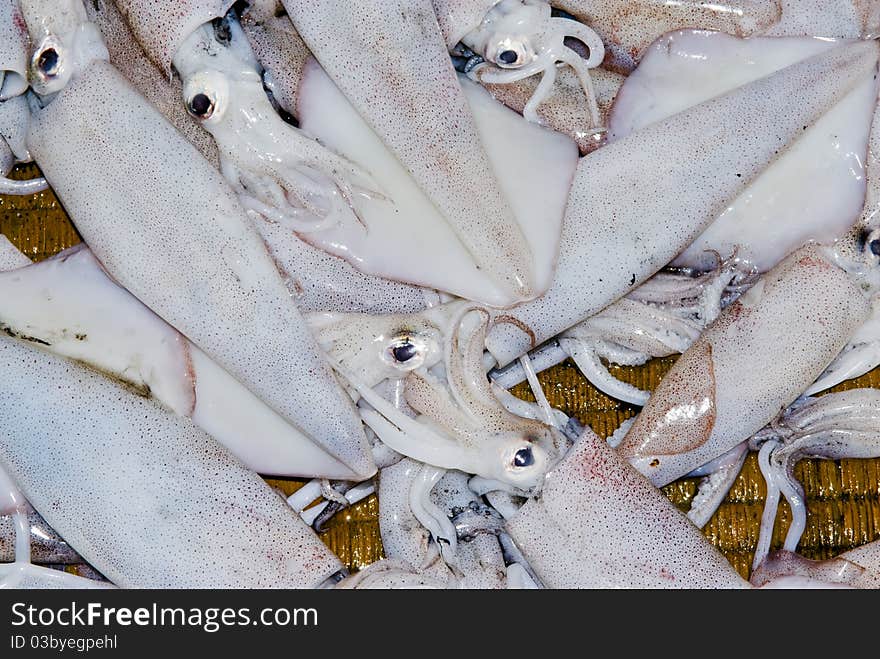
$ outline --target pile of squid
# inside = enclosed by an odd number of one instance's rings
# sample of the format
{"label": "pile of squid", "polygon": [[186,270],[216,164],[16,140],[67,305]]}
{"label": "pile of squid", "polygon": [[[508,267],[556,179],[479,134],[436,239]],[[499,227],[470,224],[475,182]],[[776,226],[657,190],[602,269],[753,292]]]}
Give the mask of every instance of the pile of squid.
{"label": "pile of squid", "polygon": [[[822,562],[796,554],[807,511],[793,467],[802,458],[880,457],[880,390],[819,394],[880,365],[880,43],[880,0],[683,0],[187,0],[0,0],[0,194],[34,195],[51,186],[84,242],[36,264],[0,235],[0,586],[30,588],[602,588],[880,587],[880,540]],[[750,581],[745,581],[700,532],[735,481],[749,451],[755,451],[769,491]],[[548,403],[536,373],[570,358],[598,389],[643,409],[605,440]],[[316,533],[334,513],[376,492],[385,558],[350,575]],[[681,354],[652,394],[616,379],[609,364],[632,365]],[[703,477],[689,513],[678,510],[658,488],[685,476]],[[788,500],[793,520],[781,552],[769,551],[780,499]],[[309,479],[286,500],[260,476]],[[8,176],[17,164],[34,161],[42,178]],[[523,380],[532,386],[535,404],[508,392]],[[57,566],[88,565],[75,575]]]}

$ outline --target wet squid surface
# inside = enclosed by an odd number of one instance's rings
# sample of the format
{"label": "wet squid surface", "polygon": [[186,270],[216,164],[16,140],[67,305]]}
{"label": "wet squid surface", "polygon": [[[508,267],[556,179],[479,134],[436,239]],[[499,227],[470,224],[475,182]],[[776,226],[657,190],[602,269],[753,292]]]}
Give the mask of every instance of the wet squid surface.
{"label": "wet squid surface", "polygon": [[[795,467],[795,475],[805,488],[808,515],[806,528],[797,552],[810,559],[827,559],[880,537],[880,459],[846,459],[838,461],[822,460],[803,460]],[[757,464],[757,454],[752,453],[723,503],[702,531],[709,541],[718,548],[742,576],[748,575],[757,540],[766,489]],[[0,196],[0,232],[31,258],[39,261],[81,242],[51,190],[26,197]],[[570,360],[538,375],[551,405],[591,426],[603,438],[611,434],[622,421],[637,414],[638,408],[608,397],[587,382]],[[330,519],[320,537],[339,556],[343,564],[356,571],[384,556],[378,524],[379,506],[375,494]],[[653,390],[677,358],[668,356],[639,367],[609,366],[613,375],[642,389]],[[671,501],[686,511],[697,491],[698,478],[680,479],[662,489]],[[783,502],[777,515],[771,549],[781,548],[791,518],[787,504]],[[880,386],[880,368],[835,387],[831,391]],[[306,481],[289,479],[267,479],[270,484],[290,495]],[[12,177],[30,178],[37,174],[36,168],[28,166],[14,169]],[[532,399],[526,383],[515,387],[512,392],[525,399]]]}

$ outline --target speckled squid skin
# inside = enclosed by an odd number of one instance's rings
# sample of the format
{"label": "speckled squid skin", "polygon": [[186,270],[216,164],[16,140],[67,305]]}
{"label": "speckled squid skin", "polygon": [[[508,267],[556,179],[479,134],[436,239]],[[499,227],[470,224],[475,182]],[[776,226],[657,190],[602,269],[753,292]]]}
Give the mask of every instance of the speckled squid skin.
{"label": "speckled squid skin", "polygon": [[92,565],[118,586],[136,588],[198,588],[315,587],[342,567],[338,560],[274,491],[192,423],[167,413],[155,404],[85,368],[4,337],[0,339],[0,368],[5,375],[0,401],[0,459],[36,510]]}
{"label": "speckled squid skin", "polygon": [[780,0],[781,16],[765,33],[769,36],[818,36],[838,38],[858,38],[876,33],[880,25],[880,4],[875,0],[835,0],[831,3],[824,0]]}
{"label": "speckled squid skin", "polygon": [[0,0],[0,102],[23,93],[27,88],[27,68],[29,41],[27,29],[25,25],[18,6],[18,0]]}
{"label": "speckled squid skin", "polygon": [[510,305],[542,293],[535,286],[531,252],[496,178],[504,174],[493,170],[454,70],[429,0],[361,0],[343,5],[333,0],[287,0],[283,3],[298,31],[324,69],[401,162],[445,217],[480,267],[503,288]]}
{"label": "speckled squid skin", "polygon": [[604,147],[581,159],[566,209],[556,277],[547,294],[504,313],[511,322],[495,324],[487,338],[487,347],[501,366],[598,311],[638,286],[671,260],[683,247],[691,243],[730,201],[799,135],[876,67],[878,51],[876,42],[855,42],[804,61],[742,87],[726,95],[691,108]]}
{"label": "speckled squid skin", "polygon": [[678,361],[660,384],[618,448],[618,452],[658,486],[662,486],[721,455],[765,426],[820,375],[870,313],[869,301],[849,274],[828,260],[820,247],[809,245],[799,249],[762,278],[736,302],[726,309]]}
{"label": "speckled squid skin", "polygon": [[160,70],[170,74],[171,70],[171,59],[184,40],[200,26],[225,15],[236,0],[115,0],[116,4],[144,51]]}
{"label": "speckled squid skin", "polygon": [[657,38],[669,31],[689,27],[716,30],[743,37],[764,32],[777,22],[781,15],[781,0],[723,0],[711,3],[700,0],[687,0],[671,3],[665,0],[553,0],[553,5],[569,13],[598,32],[606,45],[605,66],[626,74],[635,67],[644,49]]}
{"label": "speckled squid skin", "polygon": [[84,3],[89,20],[97,25],[110,54],[110,61],[131,83],[143,97],[155,106],[169,122],[173,124],[215,167],[219,166],[217,148],[212,138],[186,111],[180,100],[182,92],[180,79],[163,72],[147,57],[112,0],[89,0]]}
{"label": "speckled squid skin", "polygon": [[228,185],[194,147],[141,98],[109,63],[96,61],[34,116],[28,141],[32,152],[85,240],[106,269],[123,286],[203,350],[277,412],[295,424],[364,478],[375,472],[363,428],[350,400],[339,384],[292,301],[277,268]]}
{"label": "speckled squid skin", "polygon": [[659,492],[588,428],[561,464],[549,474],[540,498],[530,500],[506,524],[506,528],[544,585],[549,588],[744,588],[748,586],[720,553],[708,543],[697,528]]}

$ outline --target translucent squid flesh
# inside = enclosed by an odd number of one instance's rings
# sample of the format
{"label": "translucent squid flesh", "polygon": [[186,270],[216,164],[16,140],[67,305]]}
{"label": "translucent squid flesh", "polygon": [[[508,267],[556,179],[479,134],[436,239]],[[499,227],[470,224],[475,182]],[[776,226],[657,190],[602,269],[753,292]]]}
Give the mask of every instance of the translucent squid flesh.
{"label": "translucent squid flesh", "polygon": [[194,118],[188,114],[180,102],[182,85],[178,77],[169,75],[167,70],[160,69],[143,51],[125,20],[112,0],[93,0],[84,3],[88,19],[97,25],[108,49],[111,63],[122,73],[144,98],[157,107],[164,117],[182,133],[202,154],[211,164],[220,165],[215,143]]}
{"label": "translucent squid flesh", "polygon": [[[758,431],[794,400],[822,372],[869,314],[869,302],[859,282],[846,271],[834,264],[824,248],[809,244],[792,254],[758,282],[720,315],[679,359],[660,384],[616,450],[659,487],[722,455]],[[804,295],[811,299],[808,307],[803,304]],[[768,362],[776,366],[768,371]]]}
{"label": "translucent squid flesh", "polygon": [[[822,117],[804,130],[801,137],[726,207],[704,233],[671,262],[674,266],[699,269],[712,265],[713,251],[727,255],[736,250],[736,258],[764,273],[809,239],[828,244],[846,232],[861,213],[865,196],[866,158],[871,121],[877,99],[877,79],[869,74]],[[664,35],[648,49],[636,70],[627,79],[616,100],[609,123],[609,140],[618,139],[662,119],[812,56],[831,51],[840,44],[826,39],[754,37],[742,40],[719,32],[684,30]]]}
{"label": "translucent squid flesh", "polygon": [[[111,65],[97,59],[33,116],[28,146],[86,241],[109,274],[285,418],[320,443],[360,476],[367,477],[374,472],[365,435],[349,398],[340,387],[294,305],[277,268],[232,191],[199,152],[140,97]],[[121,158],[120,148],[134,155]]]}
{"label": "translucent squid flesh", "polygon": [[777,23],[781,15],[780,0],[722,0],[718,2],[707,2],[700,0],[686,0],[671,2],[664,0],[554,0],[553,4],[598,32],[604,42],[606,50],[605,65],[624,73],[632,72],[648,45],[665,33],[686,27],[716,30],[743,37],[763,33]]}
{"label": "translucent squid flesh", "polygon": [[[200,588],[315,587],[342,568],[338,560],[273,490],[191,422],[168,413],[153,402],[138,396],[87,369],[8,338],[0,338],[0,359],[5,383],[0,399],[0,460],[36,510],[92,565],[119,587],[183,587]],[[219,538],[223,543],[206,542],[206,538]]]}
{"label": "translucent squid flesh", "polygon": [[0,330],[58,354],[86,364],[125,383],[144,396],[153,396],[176,414],[189,417],[256,472],[271,475],[356,479],[358,475],[291,425],[216,364],[209,357],[112,280],[84,245],[80,245],[34,265],[19,253],[29,265],[0,274]]}
{"label": "translucent squid flesh", "polygon": [[762,562],[752,574],[750,580],[754,586],[762,588],[804,589],[809,588],[858,588],[875,590],[880,588],[880,541],[875,541],[843,553],[834,558],[820,561],[811,560],[792,552],[781,550]]}
{"label": "translucent squid flesh", "polygon": [[506,529],[545,586],[551,588],[742,588],[748,586],[725,559],[667,499],[624,461],[607,444],[588,429],[562,462],[548,475],[541,497],[529,500],[506,524]]}
{"label": "translucent squid flesh", "polygon": [[[504,313],[505,323],[495,323],[486,345],[501,367],[539,344],[592,315],[641,284],[692,242],[731,200],[737,196],[808,127],[820,119],[841,98],[875,72],[878,52],[875,42],[860,42],[841,46],[781,70],[720,97],[698,105],[605,146],[581,159],[567,207],[556,277],[549,291],[536,300]],[[741,125],[749,126],[748,140],[742,139]],[[728,117],[739,117],[734,125]]]}
{"label": "translucent squid flesh", "polygon": [[[507,306],[542,293],[536,284],[530,247],[519,226],[517,209],[512,207],[499,181],[508,173],[497,169],[489,159],[454,70],[429,0],[361,0],[343,5],[331,0],[288,0],[283,3],[298,32],[330,76],[437,207],[475,261],[504,293]],[[480,171],[479,178],[458,173]],[[358,52],[358,61],[352,61],[351,52]]]}
{"label": "translucent squid flesh", "polygon": [[[505,308],[513,301],[472,254],[402,165],[317,63],[311,61],[299,86],[297,113],[301,128],[371,173],[386,199],[357,199],[360,223],[353,219],[342,226],[301,234],[305,240],[345,259],[364,272],[441,290],[472,300]],[[535,280],[542,289],[550,285],[554,272],[565,205],[578,159],[578,150],[569,138],[530,123],[497,102],[477,84],[461,76],[457,91],[464,97],[482,141],[482,148],[495,170],[505,172],[498,182],[517,212],[516,219],[531,248]],[[461,171],[472,171],[473,163],[460,161]]]}

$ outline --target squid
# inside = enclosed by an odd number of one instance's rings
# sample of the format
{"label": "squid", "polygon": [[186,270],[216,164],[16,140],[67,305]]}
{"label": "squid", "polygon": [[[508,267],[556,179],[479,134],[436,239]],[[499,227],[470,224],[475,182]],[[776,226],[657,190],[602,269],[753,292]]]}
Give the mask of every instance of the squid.
{"label": "squid", "polygon": [[530,499],[521,508],[506,515],[505,529],[546,588],[744,588],[748,586],[727,561],[702,535],[699,530],[658,491],[590,430],[586,430],[564,460],[550,473],[539,497]]}
{"label": "squid", "polygon": [[[349,365],[330,357],[336,369],[361,396],[362,418],[384,444],[401,454],[440,469],[455,470],[477,475],[486,480],[490,489],[507,489],[518,492],[536,492],[540,490],[545,474],[561,457],[568,448],[568,439],[559,427],[558,420],[549,412],[540,420],[511,413],[499,399],[486,378],[482,355],[484,340],[490,323],[488,311],[465,304],[452,319],[451,333],[440,348],[444,375],[429,370],[414,341],[396,342],[388,355],[391,360],[396,360],[403,379],[403,399],[418,418],[413,418],[383,397]],[[372,359],[381,359],[374,351]]]}
{"label": "squid", "polygon": [[[604,132],[596,94],[590,72],[601,64],[605,56],[605,49],[601,39],[594,31],[577,21],[551,15],[551,5],[544,0],[484,0],[472,3],[441,0],[432,1],[449,48],[461,43],[484,60],[468,73],[486,84],[510,84],[541,73],[541,80],[522,110],[523,116],[531,122],[540,122],[538,106],[550,96],[555,83],[559,64],[568,65],[576,75],[587,102],[589,123],[582,128],[588,132],[587,138]],[[585,56],[567,45],[565,39],[578,40],[586,50]]]}
{"label": "squid", "polygon": [[[553,5],[565,11],[597,32],[604,43],[606,52],[605,65],[622,73],[629,73],[636,67],[645,49],[656,39],[667,32],[685,27],[716,30],[743,37],[764,33],[778,23],[782,15],[781,0],[722,0],[718,2],[707,2],[699,0],[685,0],[673,2],[662,0],[553,0]],[[792,0],[792,4],[803,5],[799,0]],[[822,35],[826,33],[808,33]]]}
{"label": "squid", "polygon": [[[191,112],[222,146],[223,171],[251,214],[276,224],[315,247],[343,259],[362,273],[418,285],[504,306],[513,300],[499,288],[488,270],[475,261],[468,248],[411,175],[314,60],[306,59],[295,31],[276,28],[268,35],[258,31],[255,40],[260,54],[270,53],[269,70],[261,70],[234,17],[197,28],[176,50],[172,60],[185,81],[184,101]],[[567,190],[576,165],[577,152],[570,140],[534,127],[496,103],[471,82],[457,93],[465,97],[493,167],[513,168],[518,174],[500,182],[504,193],[516,204],[535,264],[535,277],[542,289],[550,284]],[[273,47],[289,35],[293,53]],[[292,60],[285,68],[277,58],[291,56]],[[254,18],[247,12],[245,24],[253,26]],[[299,129],[289,125],[295,115]]]}
{"label": "squid", "polygon": [[[696,277],[681,273],[659,273],[628,295],[531,352],[529,358],[535,371],[541,371],[571,358],[591,383],[606,394],[628,403],[643,406],[651,394],[615,378],[601,360],[633,366],[646,363],[649,359],[665,357],[684,352],[711,322],[750,285],[754,273],[743,272],[730,260],[718,264],[717,269]],[[518,361],[489,373],[494,383],[506,389],[526,380],[527,374],[522,362]]]}
{"label": "squid", "polygon": [[[581,159],[568,202],[556,277],[549,291],[539,298],[502,313],[506,322],[495,324],[487,337],[487,347],[500,367],[601,310],[643,283],[699,236],[718,214],[803,133],[805,128],[820,120],[843,96],[876,75],[877,45],[873,42],[846,43],[744,85],[720,97],[699,104],[613,142]],[[742,137],[740,126],[750,126],[747,140]],[[737,115],[735,125],[727,119]],[[777,110],[784,103],[786,112]],[[658,171],[658,160],[665,165]]]}
{"label": "squid", "polygon": [[876,590],[880,587],[880,541],[875,541],[845,552],[831,559],[817,561],[807,559],[795,553],[783,550],[774,553],[761,563],[751,576],[750,581],[754,586],[767,589],[781,588],[786,589],[853,588]]}
{"label": "squid", "polygon": [[753,567],[757,568],[767,556],[780,495],[784,495],[791,508],[792,518],[783,546],[784,551],[794,552],[806,526],[805,499],[803,489],[793,474],[794,466],[803,457],[828,459],[880,457],[880,391],[873,389],[855,389],[814,398],[800,398],[768,426],[749,440],[750,447],[759,451],[759,464],[767,483],[768,492]]}
{"label": "squid", "polygon": [[[828,245],[848,231],[859,217],[865,201],[868,142],[877,99],[877,81],[868,75],[840,99],[826,114],[802,131],[802,135],[721,211],[709,227],[672,261],[672,266],[702,271],[714,265],[714,253],[729,254],[736,251],[736,261],[763,273],[810,239]],[[803,37],[778,38],[758,37],[742,39],[721,33],[701,30],[683,30],[667,34],[652,44],[619,93],[609,120],[609,141],[620,139],[697,104],[721,95],[808,57],[832,52],[841,42]]]}
{"label": "squid", "polygon": [[[543,102],[539,101],[535,110],[542,125],[569,136],[577,143],[580,153],[585,155],[604,144],[606,131],[590,128],[593,124],[592,112],[584,94],[580,81],[574,73],[563,67],[557,74],[556,84]],[[486,69],[477,67],[467,71],[469,75],[487,89],[495,99],[517,112],[522,114],[530,101],[534,98],[539,82],[533,77],[516,82],[503,84],[487,81],[483,75]],[[624,76],[597,66],[590,74],[599,115],[598,126],[607,127],[608,117],[617,94],[625,80]]]}
{"label": "squid", "polygon": [[[869,316],[871,291],[878,283],[871,283],[871,272],[860,274],[859,266],[877,260],[869,251],[857,261],[846,262],[834,256],[843,251],[811,244],[800,248],[755,283],[746,293],[724,310],[679,359],[659,385],[617,448],[618,453],[648,477],[654,485],[662,486],[721,455],[759,431],[813,382],[845,345],[851,335]],[[805,296],[811,301],[807,307],[803,304]],[[768,371],[766,363],[777,365]]]}
{"label": "squid", "polygon": [[505,586],[506,568],[497,535],[500,530],[500,517],[486,506],[467,486],[468,476],[462,472],[438,470],[407,458],[379,472],[380,527],[385,555],[413,572],[443,583],[445,587],[474,588],[500,588]]}
{"label": "squid", "polygon": [[[260,214],[249,211],[255,227],[262,237],[299,308],[308,311],[356,311],[372,313],[387,313],[397,311],[415,311],[424,307],[424,294],[419,288],[364,275],[340,258],[334,258],[301,240],[290,228]],[[102,0],[98,3],[86,4],[87,14],[99,27],[108,47],[111,61],[157,109],[201,151],[210,162],[220,168],[220,158],[214,136],[204,128],[205,117],[190,113],[191,103],[183,102],[183,89],[179,75],[167,78],[139,47],[122,15],[110,0]],[[269,105],[262,88],[267,82],[264,72],[262,86],[257,79],[254,100]],[[224,112],[230,118],[234,113],[218,106],[218,100],[212,93],[214,122]],[[216,20],[216,29],[229,37],[229,21]],[[296,138],[293,127],[281,130],[281,135]],[[268,109],[267,125],[275,115],[274,108]],[[231,185],[239,186],[238,178],[232,176]],[[210,25],[197,28],[196,32],[210,29]],[[252,84],[259,73],[253,70]],[[246,150],[235,148],[233,153],[242,153]],[[243,66],[250,66],[252,62],[246,61]],[[211,88],[200,90],[211,93]],[[227,94],[225,102],[231,102]]]}
{"label": "squid", "polygon": [[51,352],[76,360],[125,384],[144,396],[155,398],[175,414],[189,417],[256,472],[269,475],[317,477],[358,480],[357,473],[285,420],[211,360],[208,356],[111,279],[85,245],[79,245],[34,265],[0,235],[0,329]]}
{"label": "squid", "polygon": [[772,36],[800,36],[805,35],[838,38],[866,38],[875,36],[880,25],[880,8],[874,0],[841,0],[831,3],[820,0],[779,0],[782,15],[765,33]]}
{"label": "squid", "polygon": [[87,18],[97,26],[107,47],[111,63],[121,72],[143,97],[155,106],[167,120],[179,130],[202,154],[212,165],[219,166],[219,157],[216,145],[211,137],[180,103],[181,83],[178,77],[169,75],[167,70],[159,67],[149,58],[140,45],[113,0],[93,0],[84,3]]}
{"label": "squid", "polygon": [[[338,560],[270,487],[190,421],[168,413],[155,402],[142,397],[88,369],[5,336],[0,339],[0,364],[5,378],[0,400],[0,462],[31,504],[80,555],[117,586],[131,588],[197,588],[316,587],[342,569]],[[205,538],[224,538],[222,543],[206,542]]]}
{"label": "squid", "polygon": [[0,530],[0,575],[0,589],[55,589],[62,588],[101,589],[113,586],[104,580],[83,578],[63,571],[36,565],[32,561],[47,563],[70,563],[82,560],[45,522],[32,508],[7,472],[0,465]]}
{"label": "squid", "polygon": [[[66,18],[70,24],[53,24],[36,4],[22,6],[35,45],[30,76],[35,93],[27,145],[87,244],[111,276],[281,416],[314,439],[364,479],[375,471],[360,418],[309,332],[276,265],[232,190],[197,150],[136,93],[122,75],[106,61],[107,53],[94,26],[85,19],[82,6],[72,1],[69,11],[48,14]],[[56,58],[57,73],[40,65]]]}
{"label": "squid", "polygon": [[[528,219],[526,209],[517,208],[502,184],[507,173],[491,160],[452,65],[430,0],[360,1],[342,6],[338,2],[287,0],[283,3],[296,29],[329,76],[438,209],[475,262],[499,289],[500,307],[536,297],[546,288],[538,285],[534,269],[535,258],[521,227]],[[476,177],[456,175],[460,171],[481,173]],[[358,52],[358,61],[352,61],[351,52]]]}

